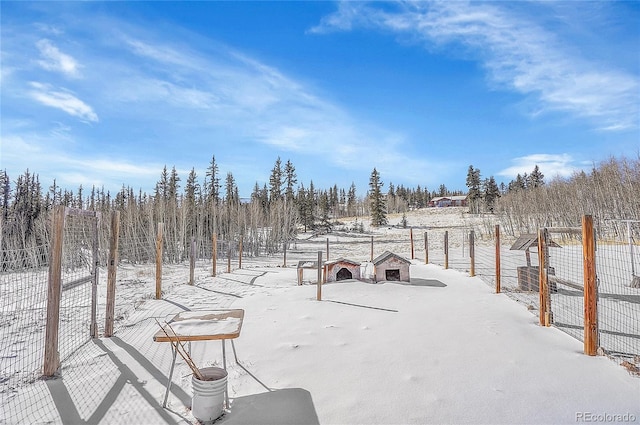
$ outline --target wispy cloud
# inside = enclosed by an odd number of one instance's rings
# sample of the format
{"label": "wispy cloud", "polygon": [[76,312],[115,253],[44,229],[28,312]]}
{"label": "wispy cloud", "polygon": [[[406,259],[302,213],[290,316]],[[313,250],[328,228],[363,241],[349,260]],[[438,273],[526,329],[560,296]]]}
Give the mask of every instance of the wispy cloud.
{"label": "wispy cloud", "polygon": [[42,181],[48,184],[55,179],[58,185],[73,190],[81,185],[85,188],[93,186],[99,187],[105,186],[106,190],[117,191],[122,185],[132,181],[143,183],[148,187],[152,187],[155,180],[160,174],[163,164],[159,163],[135,163],[126,158],[110,158],[98,153],[86,155],[75,152],[73,147],[78,145],[77,141],[67,134],[60,134],[54,131],[49,137],[30,132],[22,132],[13,130],[12,134],[3,136],[2,157],[9,164],[23,164],[25,158],[29,158],[23,168],[9,167],[10,177],[16,178],[17,174],[29,169],[39,175]]}
{"label": "wispy cloud", "polygon": [[[375,165],[388,181],[411,180],[402,173],[410,163],[416,182],[423,184],[427,171],[434,169],[427,159],[410,156],[402,151],[403,135],[355,118],[340,104],[319,94],[313,86],[243,52],[213,40],[204,40],[184,29],[177,29],[181,36],[166,38],[165,33],[126,24],[112,17],[104,17],[92,22],[94,32],[87,31],[88,37],[75,43],[90,42],[92,49],[81,49],[77,58],[65,57],[49,37],[35,35],[43,63],[37,63],[39,70],[27,81],[17,73],[11,75],[13,86],[25,88],[14,98],[22,101],[26,98],[86,122],[110,122],[110,127],[95,127],[103,142],[118,148],[128,142],[126,164],[133,164],[157,175],[165,162],[183,168],[203,159],[201,154],[215,152],[221,165],[227,160],[231,171],[247,169],[245,180],[255,179],[258,170],[269,170],[277,156],[292,160],[294,164],[317,164],[321,155],[324,169],[368,175]],[[102,181],[111,181],[110,173],[138,181],[135,170],[119,170],[110,161],[93,163],[90,157],[76,151],[77,160],[88,165],[83,172],[69,157],[55,159],[59,166],[69,170],[65,178],[78,180],[88,169]],[[76,127],[73,121],[51,115],[37,124],[40,132],[49,131],[48,137],[87,147],[93,142],[89,130]],[[42,68],[72,75],[74,71],[82,70],[82,79],[74,78],[62,85],[50,82],[51,75],[42,72]],[[300,166],[300,179],[307,182],[315,172],[311,167]],[[8,136],[20,136],[26,133],[22,130],[4,132]],[[34,65],[33,60],[24,59],[17,66]],[[171,149],[179,145],[183,147],[177,156]],[[383,162],[377,152],[387,151]],[[100,118],[92,106],[100,105]],[[154,148],[145,148],[145,143],[153,143]],[[40,163],[43,175],[46,167]]]}
{"label": "wispy cloud", "polygon": [[[273,158],[289,153],[309,157],[323,156],[323,160],[335,167],[370,172],[374,164],[379,164],[378,169],[387,171],[390,179],[399,178],[408,163],[416,170],[416,181],[420,180],[432,166],[427,159],[408,157],[401,149],[403,136],[354,119],[349,112],[338,104],[322,98],[303,82],[290,77],[280,70],[227,46],[217,46],[215,54],[206,56],[197,51],[150,39],[141,40],[128,35],[123,37],[124,43],[132,54],[154,61],[162,71],[158,73],[146,74],[123,72],[129,78],[120,80],[118,92],[129,101],[142,102],[163,100],[172,104],[183,100],[183,106],[188,104],[215,110],[196,125],[228,126],[228,139],[239,138],[273,148]],[[376,152],[387,151],[384,165]],[[174,116],[174,126],[179,120]]]}
{"label": "wispy cloud", "polygon": [[530,174],[536,165],[545,176],[546,180],[552,179],[556,177],[569,177],[577,171],[589,167],[589,164],[582,162],[578,163],[570,154],[533,154],[525,156],[514,158],[511,166],[500,171],[496,174],[503,177],[513,179],[518,175]]}
{"label": "wispy cloud", "polygon": [[98,117],[91,107],[78,98],[70,92],[63,90],[56,90],[50,85],[38,82],[31,82],[30,85],[32,89],[29,94],[33,99],[44,105],[59,109],[84,121],[97,122]]}
{"label": "wispy cloud", "polygon": [[60,51],[57,46],[54,45],[53,42],[47,39],[42,39],[35,43],[40,52],[41,57],[38,61],[38,64],[43,68],[50,71],[56,71],[70,77],[80,77],[80,66],[76,60],[71,56]]}
{"label": "wispy cloud", "polygon": [[640,84],[636,76],[602,62],[597,63],[583,58],[575,53],[575,46],[567,46],[554,33],[535,21],[535,17],[519,14],[499,3],[452,1],[448,2],[397,2],[394,7],[382,6],[376,3],[342,2],[336,12],[323,18],[319,25],[309,30],[313,33],[350,30],[355,27],[374,28],[408,36],[430,48],[437,46],[463,46],[466,58],[481,61],[493,84],[533,97],[538,101],[537,113],[554,110],[561,111],[592,120],[599,130],[623,130],[637,127],[639,111],[637,96]]}

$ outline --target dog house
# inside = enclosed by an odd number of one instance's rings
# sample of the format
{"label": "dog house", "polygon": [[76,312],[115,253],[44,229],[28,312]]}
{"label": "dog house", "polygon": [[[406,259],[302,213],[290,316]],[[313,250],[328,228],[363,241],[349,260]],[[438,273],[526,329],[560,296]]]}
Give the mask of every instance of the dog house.
{"label": "dog house", "polygon": [[411,262],[405,258],[386,250],[385,252],[373,260],[375,281],[393,281],[410,282],[410,277],[409,270]]}
{"label": "dog house", "polygon": [[341,258],[334,261],[326,262],[325,265],[325,271],[326,281],[330,282],[353,279],[359,280],[361,276],[360,263],[347,259]]}
{"label": "dog house", "polygon": [[[513,244],[510,248],[510,250],[520,250],[525,252],[526,262],[526,266],[518,266],[517,268],[518,290],[529,292],[539,292],[539,266],[532,266],[531,259],[530,248],[538,248],[538,236],[535,234],[522,234]],[[557,290],[557,286],[555,282],[550,282],[550,291],[555,293]],[[562,246],[551,240],[549,240],[549,247],[560,247]],[[553,267],[549,267],[548,271],[549,275],[555,275],[555,270]]]}

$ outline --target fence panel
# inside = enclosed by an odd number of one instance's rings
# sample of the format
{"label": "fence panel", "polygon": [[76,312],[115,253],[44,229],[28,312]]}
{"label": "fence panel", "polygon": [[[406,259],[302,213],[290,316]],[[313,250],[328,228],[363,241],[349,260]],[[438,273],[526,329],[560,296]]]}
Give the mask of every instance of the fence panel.
{"label": "fence panel", "polygon": [[596,266],[598,281],[598,314],[600,347],[607,353],[625,359],[640,358],[640,288],[638,284],[638,268],[640,264],[640,247],[632,235],[640,234],[640,221],[620,220],[626,222],[627,226],[617,226],[621,231],[614,232],[607,222],[603,223],[603,229],[599,232],[602,236],[598,240],[596,251]]}

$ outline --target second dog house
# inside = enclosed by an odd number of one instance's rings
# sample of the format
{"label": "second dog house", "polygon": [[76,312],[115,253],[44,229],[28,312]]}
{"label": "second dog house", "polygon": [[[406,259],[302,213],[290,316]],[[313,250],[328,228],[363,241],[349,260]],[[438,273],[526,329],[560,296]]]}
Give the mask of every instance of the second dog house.
{"label": "second dog house", "polygon": [[410,282],[410,275],[409,270],[411,262],[407,259],[389,251],[385,251],[384,253],[374,259],[373,263],[375,270],[375,281],[395,281]]}

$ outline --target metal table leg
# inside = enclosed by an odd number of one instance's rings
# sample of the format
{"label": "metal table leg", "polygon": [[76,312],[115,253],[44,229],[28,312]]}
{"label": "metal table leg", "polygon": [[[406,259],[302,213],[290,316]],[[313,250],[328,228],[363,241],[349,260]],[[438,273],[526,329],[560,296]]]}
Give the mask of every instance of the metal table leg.
{"label": "metal table leg", "polygon": [[177,354],[177,350],[172,346],[172,356],[173,356],[167,385],[163,403],[161,407],[165,408],[167,403],[171,385],[172,381],[172,377],[174,370]]}
{"label": "metal table leg", "polygon": [[[226,362],[226,348],[225,339],[221,340],[222,345],[223,363],[223,367],[225,371],[227,371]],[[229,405],[228,384],[228,374],[227,376],[227,384],[225,390],[225,403],[226,409],[229,409],[230,405]]]}

